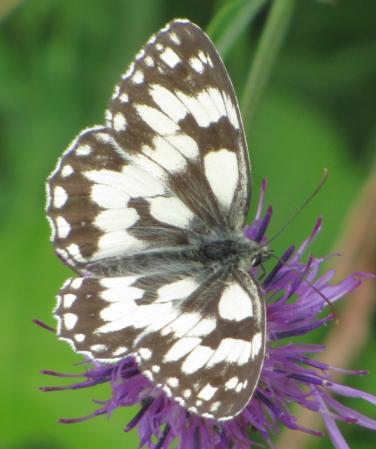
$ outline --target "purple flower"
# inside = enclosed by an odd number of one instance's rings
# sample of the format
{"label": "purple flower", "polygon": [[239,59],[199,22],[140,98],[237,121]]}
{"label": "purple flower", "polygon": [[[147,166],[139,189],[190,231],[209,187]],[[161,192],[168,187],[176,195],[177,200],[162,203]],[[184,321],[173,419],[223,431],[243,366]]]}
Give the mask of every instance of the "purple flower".
{"label": "purple flower", "polygon": [[[256,391],[246,408],[233,420],[218,422],[190,414],[142,375],[133,357],[128,357],[114,365],[105,365],[90,361],[91,367],[80,375],[84,380],[67,386],[57,387],[43,387],[44,391],[87,388],[107,382],[111,388],[111,398],[106,402],[98,402],[98,408],[88,416],[70,419],[62,419],[61,423],[74,423],[112,412],[116,408],[140,404],[140,412],[125,426],[125,432],[137,426],[141,445],[156,449],[167,448],[174,439],[178,437],[180,449],[194,449],[205,448],[227,449],[232,446],[239,449],[253,447],[252,435],[258,434],[273,448],[272,439],[282,426],[319,436],[323,433],[300,427],[289,409],[290,403],[296,403],[321,415],[329,435],[335,448],[344,449],[349,448],[335,422],[343,421],[376,430],[376,421],[346,407],[333,398],[331,394],[360,398],[376,405],[376,397],[359,390],[339,384],[331,380],[331,372],[338,369],[310,358],[324,349],[324,345],[291,343],[288,338],[306,334],[332,320],[335,316],[329,307],[357,287],[367,275],[363,273],[354,273],[338,284],[332,284],[333,269],[318,276],[318,270],[325,258],[309,257],[307,263],[301,260],[303,254],[320,230],[321,222],[319,218],[310,235],[296,251],[290,246],[274,267],[263,279],[261,285],[267,305],[267,349],[260,379]],[[265,233],[272,214],[271,207],[262,215],[266,184],[263,180],[256,216],[251,226],[247,227],[244,232],[247,238],[266,243]],[[76,377],[45,370],[44,374],[62,377]],[[365,371],[340,370],[348,374],[365,375]],[[324,310],[329,312],[323,317],[319,317]],[[261,273],[253,272],[255,276]]]}

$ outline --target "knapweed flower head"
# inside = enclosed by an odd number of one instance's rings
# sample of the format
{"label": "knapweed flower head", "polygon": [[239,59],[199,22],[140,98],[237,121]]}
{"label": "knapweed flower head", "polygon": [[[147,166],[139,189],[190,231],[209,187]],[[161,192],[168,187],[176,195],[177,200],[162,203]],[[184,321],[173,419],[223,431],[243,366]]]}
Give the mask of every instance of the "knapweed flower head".
{"label": "knapweed flower head", "polygon": [[[362,399],[376,405],[376,396],[332,381],[331,372],[336,371],[362,376],[366,371],[341,370],[318,361],[312,357],[324,350],[324,345],[290,342],[290,338],[307,334],[324,325],[334,318],[330,304],[334,304],[357,287],[367,275],[363,273],[355,273],[338,283],[332,283],[334,270],[319,274],[319,269],[325,258],[310,257],[304,262],[302,257],[320,229],[322,220],[318,220],[312,232],[299,248],[289,247],[272,269],[260,282],[267,312],[267,347],[260,378],[252,398],[242,412],[233,419],[219,422],[190,413],[154,385],[140,371],[135,360],[129,356],[112,365],[87,360],[90,367],[79,375],[83,380],[69,385],[57,387],[43,387],[44,391],[87,388],[106,383],[110,386],[111,394],[107,401],[96,401],[99,407],[88,416],[61,420],[62,423],[75,423],[110,413],[115,409],[140,404],[139,413],[125,426],[125,432],[137,427],[140,439],[140,447],[145,446],[151,449],[168,448],[177,437],[179,449],[207,449],[250,448],[255,446],[251,436],[257,433],[272,448],[272,439],[284,427],[320,436],[324,433],[301,427],[290,410],[291,404],[297,404],[320,415],[334,447],[338,449],[349,448],[338,428],[337,420],[376,430],[376,421],[341,404],[332,395]],[[265,234],[272,215],[271,207],[263,213],[263,207],[266,182],[263,181],[256,215],[252,224],[244,230],[244,235],[251,240],[265,244],[267,240]],[[73,376],[44,370],[45,374],[64,377]],[[253,276],[257,277],[260,273],[252,269]]]}

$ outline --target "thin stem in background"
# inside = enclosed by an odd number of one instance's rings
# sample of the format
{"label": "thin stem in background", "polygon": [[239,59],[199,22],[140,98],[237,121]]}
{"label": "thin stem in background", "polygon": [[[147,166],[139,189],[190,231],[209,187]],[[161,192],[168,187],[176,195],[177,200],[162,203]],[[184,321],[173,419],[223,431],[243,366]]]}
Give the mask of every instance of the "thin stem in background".
{"label": "thin stem in background", "polygon": [[218,12],[211,21],[206,30],[208,34],[213,40],[223,59],[225,59],[234,44],[243,31],[244,31],[268,2],[268,0],[237,0],[225,4]]}
{"label": "thin stem in background", "polygon": [[272,67],[287,31],[294,8],[296,0],[274,0],[271,6],[265,26],[261,36],[251,68],[245,86],[241,106],[245,128],[249,129],[259,102],[260,97],[269,78]]}

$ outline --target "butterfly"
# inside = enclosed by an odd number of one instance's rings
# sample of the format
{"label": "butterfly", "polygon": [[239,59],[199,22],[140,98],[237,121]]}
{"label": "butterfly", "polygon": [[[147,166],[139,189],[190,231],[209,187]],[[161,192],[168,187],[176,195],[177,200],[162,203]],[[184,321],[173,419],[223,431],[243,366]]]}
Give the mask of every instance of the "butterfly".
{"label": "butterfly", "polygon": [[77,353],[103,363],[114,363],[130,355],[135,357],[142,373],[174,400],[194,414],[219,421],[233,418],[244,409],[255,391],[265,355],[265,306],[259,286],[248,270],[269,257],[268,247],[242,237],[251,194],[250,164],[244,130],[234,90],[222,60],[208,36],[197,26],[185,19],[175,19],[149,39],[115,87],[105,118],[106,124],[84,129],[62,155],[47,182],[47,215],[52,234],[51,239],[58,257],[76,272],[76,276],[66,281],[58,293],[54,315],[57,320],[59,338],[68,342]]}

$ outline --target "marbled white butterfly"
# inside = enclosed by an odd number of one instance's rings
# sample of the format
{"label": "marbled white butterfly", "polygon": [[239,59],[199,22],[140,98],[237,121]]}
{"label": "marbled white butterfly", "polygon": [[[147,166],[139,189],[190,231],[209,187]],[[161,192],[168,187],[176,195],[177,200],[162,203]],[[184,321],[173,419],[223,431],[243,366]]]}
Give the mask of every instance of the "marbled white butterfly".
{"label": "marbled white butterfly", "polygon": [[106,125],[84,129],[61,157],[47,184],[48,195],[47,214],[57,255],[79,275],[65,282],[58,295],[54,314],[58,322],[58,335],[79,353],[101,362],[111,363],[131,354],[137,359],[141,371],[171,397],[193,413],[218,420],[230,419],[242,411],[252,396],[259,378],[265,351],[265,307],[258,287],[248,270],[270,256],[268,248],[244,238],[242,232],[247,214],[251,191],[249,158],[237,99],[223,63],[212,43],[200,28],[186,20],[174,20],[149,39],[116,86],[106,116]]}

